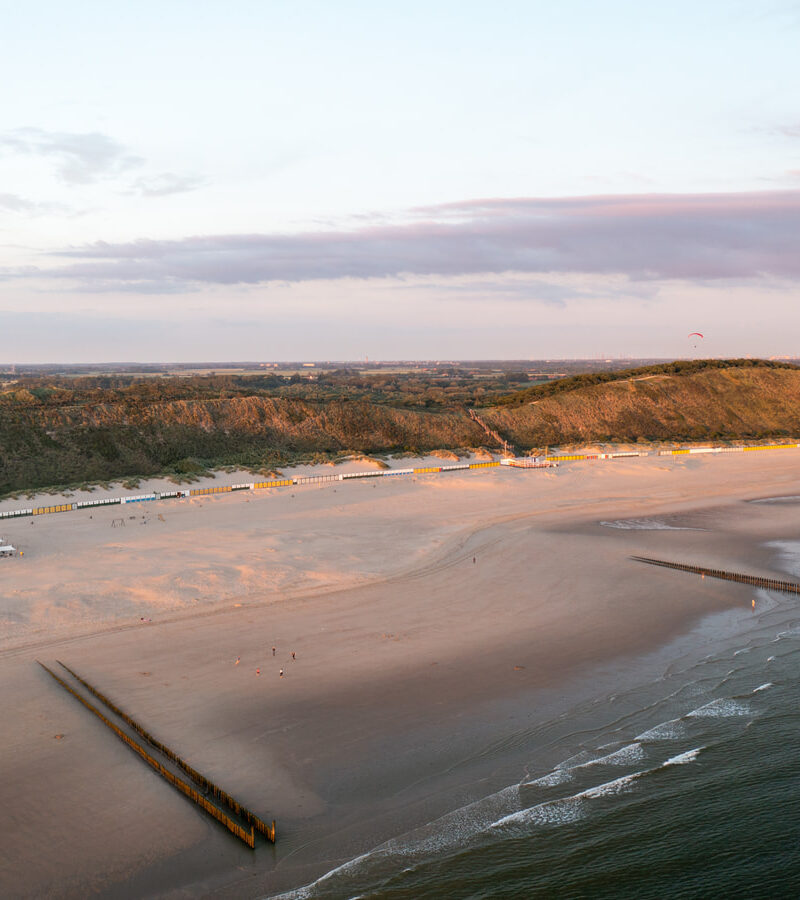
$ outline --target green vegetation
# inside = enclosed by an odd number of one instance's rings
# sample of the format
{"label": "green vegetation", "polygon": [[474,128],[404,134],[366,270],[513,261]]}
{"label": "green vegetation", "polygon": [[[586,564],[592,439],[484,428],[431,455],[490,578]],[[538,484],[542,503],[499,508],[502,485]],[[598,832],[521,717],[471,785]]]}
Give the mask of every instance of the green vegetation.
{"label": "green vegetation", "polygon": [[288,399],[310,402],[361,401],[400,408],[447,409],[489,401],[530,380],[525,372],[492,371],[477,375],[470,370],[443,366],[428,372],[363,374],[346,369],[302,375],[221,375],[172,377],[98,376],[77,378],[26,376],[6,385],[5,392],[0,392],[0,408],[16,402],[46,409],[91,406],[97,404],[149,404],[154,402],[202,400],[222,400],[255,396]]}
{"label": "green vegetation", "polygon": [[618,372],[595,370],[548,382],[541,373],[575,372],[567,363],[535,364],[526,372],[517,361],[505,371],[493,367],[438,365],[403,372],[339,370],[287,375],[273,373],[162,377],[112,373],[82,377],[42,374],[9,376],[0,389],[0,495],[30,490],[166,474],[178,480],[194,480],[210,468],[242,467],[261,472],[298,462],[338,459],[347,454],[423,453],[443,448],[464,449],[494,442],[467,413],[476,406],[483,421],[522,452],[547,445],[607,441],[742,439],[800,436],[800,367],[754,360],[707,360],[643,366]]}
{"label": "green vegetation", "polygon": [[[462,381],[408,379],[408,391],[403,391],[400,376],[382,376],[374,382],[345,373],[302,381],[298,376],[221,376],[170,378],[95,377],[71,379],[25,377],[7,385],[0,395],[0,494],[82,482],[170,474],[178,480],[191,480],[211,467],[238,466],[256,470],[299,462],[331,460],[348,453],[419,453],[443,447],[476,447],[484,443],[487,435],[464,413]],[[501,379],[494,390],[507,390],[508,383]]]}
{"label": "green vegetation", "polygon": [[553,445],[616,442],[685,442],[800,438],[800,368],[794,366],[738,360],[684,365],[657,367],[619,372],[615,378],[570,379],[572,387],[559,390],[556,383],[540,393],[527,391],[493,408],[480,411],[486,423],[519,448],[531,449]]}
{"label": "green vegetation", "polygon": [[568,392],[594,385],[659,375],[686,376],[709,370],[739,368],[797,369],[797,365],[787,362],[752,359],[736,359],[722,360],[710,359],[708,360],[685,360],[662,364],[648,365],[626,370],[585,373],[538,385],[497,398],[483,405],[500,406],[521,406],[534,400],[564,392]]}

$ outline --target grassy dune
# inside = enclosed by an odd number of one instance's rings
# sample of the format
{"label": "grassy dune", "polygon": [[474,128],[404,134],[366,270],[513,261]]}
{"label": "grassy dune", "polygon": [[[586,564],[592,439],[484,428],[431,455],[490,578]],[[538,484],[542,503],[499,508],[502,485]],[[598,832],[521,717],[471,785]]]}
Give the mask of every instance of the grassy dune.
{"label": "grassy dune", "polygon": [[414,453],[483,446],[494,441],[467,413],[478,404],[482,420],[521,451],[569,443],[746,439],[800,436],[800,367],[746,360],[676,362],[620,372],[593,372],[508,393],[509,379],[477,383],[457,372],[445,378],[330,375],[305,384],[275,377],[127,379],[16,379],[0,390],[0,493],[168,473],[187,478],[210,467],[236,466],[266,469],[298,461],[329,459],[347,453]]}
{"label": "grassy dune", "polygon": [[683,441],[800,437],[800,369],[792,367],[769,367],[744,364],[727,368],[708,367],[682,374],[644,373],[617,373],[616,379],[596,384],[583,384],[576,378],[571,389],[554,390],[556,384],[537,394],[530,389],[504,398],[504,405],[481,410],[484,420],[520,448],[529,449],[548,445],[590,442]]}
{"label": "grassy dune", "polygon": [[24,401],[0,407],[0,494],[18,490],[169,472],[189,476],[210,466],[267,467],[302,460],[334,457],[344,452],[420,452],[445,447],[479,446],[486,441],[485,433],[460,410],[429,411],[402,409],[356,401],[315,403],[262,396],[141,402],[137,399],[82,405],[50,406]]}

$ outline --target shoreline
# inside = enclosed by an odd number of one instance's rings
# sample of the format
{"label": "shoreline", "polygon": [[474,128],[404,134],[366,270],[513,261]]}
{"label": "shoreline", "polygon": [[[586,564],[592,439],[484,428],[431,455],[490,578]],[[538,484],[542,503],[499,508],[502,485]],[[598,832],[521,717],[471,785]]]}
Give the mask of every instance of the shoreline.
{"label": "shoreline", "polygon": [[[790,460],[770,459],[757,468],[732,458],[682,461],[667,468],[656,459],[506,477],[496,469],[485,477],[385,483],[385,490],[355,484],[352,491],[308,490],[270,510],[268,529],[262,504],[231,503],[227,497],[191,509],[170,535],[178,549],[148,558],[157,584],[208,563],[190,549],[213,528],[233,541],[223,549],[239,561],[259,548],[303,574],[266,591],[234,594],[207,607],[185,609],[168,620],[168,608],[150,605],[155,621],[136,627],[132,607],[118,599],[115,624],[92,635],[69,634],[64,644],[0,650],[1,711],[19,727],[0,742],[0,761],[15,785],[8,803],[14,834],[4,836],[18,876],[32,878],[29,894],[42,889],[60,871],[61,896],[78,896],[90,882],[117,896],[141,896],[146,885],[190,886],[222,896],[262,896],[305,883],[333,866],[449,808],[514,771],[519,754],[502,743],[584,690],[590,672],[636,669],[636,661],[699,629],[709,614],[750,604],[746,586],[697,582],[685,573],[640,571],[626,558],[634,552],[724,565],[732,559],[754,574],[775,572],[767,540],[793,536],[791,503],[751,507],[745,522],[736,505],[748,496],[800,492]],[[61,658],[227,790],[278,822],[278,846],[245,856],[152,777],[32,671],[35,656]],[[129,546],[96,548],[98,530],[50,529],[29,562],[50,573],[49,606],[68,592],[89,558],[112,560],[151,546],[151,527],[131,530]],[[599,524],[601,518],[669,517],[676,530],[616,530]],[[27,839],[35,834],[37,842],[63,841],[51,860],[34,868]],[[56,540],[68,541],[84,564],[66,570]],[[120,894],[122,871],[133,892]]]}

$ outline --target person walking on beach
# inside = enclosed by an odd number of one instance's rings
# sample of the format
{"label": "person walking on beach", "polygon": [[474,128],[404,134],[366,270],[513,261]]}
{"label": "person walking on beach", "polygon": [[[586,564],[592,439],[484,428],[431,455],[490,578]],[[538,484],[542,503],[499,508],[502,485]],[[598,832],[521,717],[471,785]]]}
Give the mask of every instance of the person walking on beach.
{"label": "person walking on beach", "polygon": [[272,648],[272,652],[273,658],[276,654],[276,647],[273,646]]}
{"label": "person walking on beach", "polygon": [[257,667],[255,675],[260,676],[260,668],[258,668]]}
{"label": "person walking on beach", "polygon": [[476,558],[477,557],[473,556],[473,564],[477,563],[476,562]]}
{"label": "person walking on beach", "polygon": [[295,651],[292,651],[291,654],[292,659],[294,660],[296,659],[296,655]]}
{"label": "person walking on beach", "polygon": [[237,656],[234,664],[237,665],[239,665],[240,661],[240,656]]}
{"label": "person walking on beach", "polygon": [[284,674],[284,670],[282,669],[280,669],[279,673],[279,677],[282,678],[283,678]]}

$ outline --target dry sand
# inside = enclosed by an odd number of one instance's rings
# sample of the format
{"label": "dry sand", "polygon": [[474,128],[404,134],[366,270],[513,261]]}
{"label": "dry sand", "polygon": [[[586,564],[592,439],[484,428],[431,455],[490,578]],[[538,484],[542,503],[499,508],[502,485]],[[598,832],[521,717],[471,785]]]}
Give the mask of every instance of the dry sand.
{"label": "dry sand", "polygon": [[[634,564],[627,557],[637,553],[768,574],[775,571],[766,540],[798,536],[791,508],[743,503],[747,498],[800,493],[800,453],[791,450],[707,458],[646,458],[563,465],[557,470],[484,470],[407,478],[354,481],[1,521],[0,535],[24,551],[24,557],[0,561],[0,759],[3,788],[0,881],[1,896],[259,896],[307,881],[341,861],[481,793],[488,770],[502,767],[504,737],[591,684],[592,672],[611,663],[624,670],[638,654],[665,643],[713,611],[750,603],[749,589]],[[36,659],[65,661],[206,774],[278,826],[278,846],[247,850],[165,784],[34,664]],[[654,515],[697,530],[625,530],[598,523]]]}

